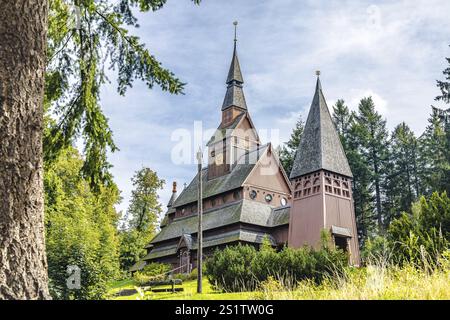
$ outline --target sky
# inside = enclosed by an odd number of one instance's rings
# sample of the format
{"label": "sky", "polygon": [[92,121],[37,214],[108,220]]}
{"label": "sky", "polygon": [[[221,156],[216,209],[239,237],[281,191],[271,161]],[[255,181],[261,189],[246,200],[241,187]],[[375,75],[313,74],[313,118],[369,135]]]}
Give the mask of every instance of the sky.
{"label": "sky", "polygon": [[[215,129],[220,124],[221,108],[226,88],[225,82],[232,55],[234,31],[233,21],[238,20],[237,49],[244,80],[244,91],[248,108],[257,129],[271,133],[261,136],[264,144],[271,141],[276,145],[287,140],[299,116],[305,120],[312,100],[316,80],[315,71],[320,69],[322,86],[330,109],[338,99],[344,99],[350,109],[356,110],[361,97],[372,96],[379,112],[386,118],[389,130],[404,120],[419,136],[426,127],[431,104],[439,106],[433,99],[439,94],[435,79],[443,79],[442,71],[447,67],[445,57],[450,57],[450,0],[369,1],[229,0],[225,1],[203,0],[199,7],[187,0],[169,0],[160,11],[138,14],[140,28],[132,30],[160,62],[186,84],[184,95],[172,95],[157,88],[150,90],[143,84],[136,81],[125,97],[117,95],[115,81],[102,88],[101,101],[120,151],[109,155],[115,180],[122,192],[123,201],[116,208],[126,212],[132,188],[131,179],[135,171],[145,166],[157,172],[159,177],[166,181],[166,186],[159,193],[161,203],[165,206],[171,194],[171,181],[177,181],[180,192],[184,183],[189,183],[196,173],[194,154],[200,144],[204,146],[210,136],[205,132],[202,141],[193,138],[180,140],[180,133],[191,133],[200,126],[205,130]],[[174,149],[185,146],[189,152],[190,163],[181,164],[173,158]]]}

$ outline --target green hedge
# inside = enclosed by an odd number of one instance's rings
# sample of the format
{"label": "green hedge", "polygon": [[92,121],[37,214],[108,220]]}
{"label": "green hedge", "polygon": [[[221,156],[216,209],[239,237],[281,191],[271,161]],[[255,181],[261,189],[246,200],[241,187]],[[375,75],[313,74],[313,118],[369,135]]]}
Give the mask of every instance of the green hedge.
{"label": "green hedge", "polygon": [[217,290],[232,291],[246,291],[255,290],[261,282],[273,277],[291,286],[295,286],[298,281],[305,279],[311,279],[319,283],[327,276],[332,274],[341,272],[344,267],[348,265],[348,256],[342,251],[333,249],[323,244],[321,249],[316,251],[309,247],[305,247],[298,249],[294,249],[286,247],[279,252],[273,249],[267,241],[264,241],[259,251],[255,247],[248,245],[243,245],[229,246],[222,250],[216,250],[212,256],[206,261],[207,273],[208,280]]}

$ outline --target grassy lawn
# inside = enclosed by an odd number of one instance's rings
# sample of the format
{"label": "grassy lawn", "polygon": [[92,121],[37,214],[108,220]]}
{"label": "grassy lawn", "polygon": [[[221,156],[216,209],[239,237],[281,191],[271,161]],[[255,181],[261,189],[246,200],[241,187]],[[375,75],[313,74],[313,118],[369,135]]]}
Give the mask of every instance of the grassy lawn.
{"label": "grassy lawn", "polygon": [[160,293],[145,292],[142,295],[138,293],[128,296],[115,297],[114,294],[121,290],[135,288],[134,280],[124,280],[115,282],[110,285],[110,299],[121,300],[141,300],[145,299],[154,300],[254,300],[262,299],[273,300],[356,300],[395,300],[399,299],[410,300],[420,299],[439,300],[450,300],[450,267],[432,272],[427,272],[410,267],[399,268],[395,267],[386,268],[368,267],[369,268],[354,269],[337,278],[329,279],[320,285],[315,284],[310,281],[301,281],[295,289],[284,288],[278,281],[271,279],[260,284],[260,292],[222,293],[213,291],[207,279],[203,280],[203,294],[196,294],[196,280],[183,282],[184,291],[177,293],[164,292]]}
{"label": "grassy lawn", "polygon": [[[157,293],[149,292],[145,292],[143,297],[138,293],[128,296],[112,296],[121,290],[128,289],[134,289],[135,285],[134,281],[130,279],[126,280],[122,280],[111,283],[109,293],[110,299],[117,300],[171,300],[228,300],[251,299],[254,293],[250,292],[232,293],[225,293],[215,292],[211,287],[207,279],[203,280],[203,294],[197,294],[197,280],[185,281],[183,284],[184,291],[175,293],[167,292]],[[170,289],[170,286],[166,287]]]}

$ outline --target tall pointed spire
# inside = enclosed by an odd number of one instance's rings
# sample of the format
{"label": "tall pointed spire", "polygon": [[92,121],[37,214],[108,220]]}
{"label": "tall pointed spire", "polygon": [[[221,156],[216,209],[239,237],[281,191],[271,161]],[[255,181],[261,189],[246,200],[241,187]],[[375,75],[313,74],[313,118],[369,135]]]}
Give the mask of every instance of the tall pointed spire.
{"label": "tall pointed spire", "polygon": [[300,144],[297,151],[290,177],[291,179],[323,169],[349,177],[353,177],[350,168],[338,134],[336,130],[324,97],[320,80],[320,71],[316,72],[317,78],[316,87],[314,96]]}
{"label": "tall pointed spire", "polygon": [[233,106],[246,110],[247,108],[243,91],[242,84],[244,83],[237,54],[237,36],[236,38],[237,30],[237,20],[233,23],[235,28],[234,46],[232,59],[227,78],[226,82],[227,86],[227,90],[223,104],[222,109],[223,110]]}

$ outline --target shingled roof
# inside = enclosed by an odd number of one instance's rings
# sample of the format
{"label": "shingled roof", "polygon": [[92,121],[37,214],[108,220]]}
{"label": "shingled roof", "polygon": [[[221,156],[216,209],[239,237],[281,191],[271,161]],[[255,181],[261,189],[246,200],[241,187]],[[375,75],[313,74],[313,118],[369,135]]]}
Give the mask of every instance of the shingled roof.
{"label": "shingled roof", "polygon": [[232,59],[227,78],[226,83],[229,84],[234,81],[242,84],[244,82],[243,79],[237,54],[236,41],[234,43],[233,55]]}
{"label": "shingled roof", "polygon": [[[256,243],[261,244],[265,237],[269,240],[272,245],[276,245],[276,242],[272,236],[266,233],[247,230],[239,229],[217,235],[210,236],[203,239],[203,248],[206,248],[235,242],[240,241],[245,242]],[[129,271],[136,271],[145,266],[145,261],[147,260],[159,258],[177,254],[178,245],[174,244],[163,246],[156,248],[152,250],[141,260],[134,266]],[[197,239],[193,243],[192,249],[197,250],[198,246]]]}
{"label": "shingled roof", "polygon": [[244,82],[241,71],[237,54],[236,45],[236,41],[234,45],[233,55],[231,63],[226,82],[227,86],[227,90],[225,96],[222,107],[222,111],[229,107],[234,106],[242,109],[247,111],[247,108],[242,86]]}
{"label": "shingled roof", "polygon": [[[241,187],[243,183],[255,165],[258,157],[264,153],[268,145],[264,145],[242,156],[249,158],[249,163],[241,163],[239,160],[229,174],[224,175],[210,180],[207,179],[207,168],[202,169],[203,193],[203,198],[207,198],[216,195]],[[198,172],[191,182],[182,192],[178,197],[172,207],[177,207],[197,201],[198,191]]]}
{"label": "shingled roof", "polygon": [[339,137],[333,122],[323,94],[319,77],[317,81],[315,93],[309,113],[302,138],[296,153],[296,156],[290,176],[291,179],[323,169],[346,176],[352,177],[352,173]]}
{"label": "shingled roof", "polygon": [[247,110],[247,108],[242,86],[236,84],[232,84],[227,87],[227,89],[223,103],[222,107],[222,111],[228,108],[228,107],[235,106],[245,110]]}
{"label": "shingled roof", "polygon": [[234,119],[231,123],[226,126],[222,126],[222,124],[219,125],[214,134],[207,143],[206,146],[208,146],[213,143],[216,142],[223,141],[223,139],[228,138],[244,116],[247,114],[244,111]]}
{"label": "shingled roof", "polygon": [[[239,201],[216,208],[205,211],[203,217],[203,230],[205,231],[241,222],[244,223],[266,227],[275,227],[289,223],[289,207],[274,208],[267,204],[244,199]],[[176,219],[161,230],[153,239],[150,243],[152,244],[180,237],[183,234],[196,234],[198,226],[198,219],[197,215],[192,215],[187,217]]]}

